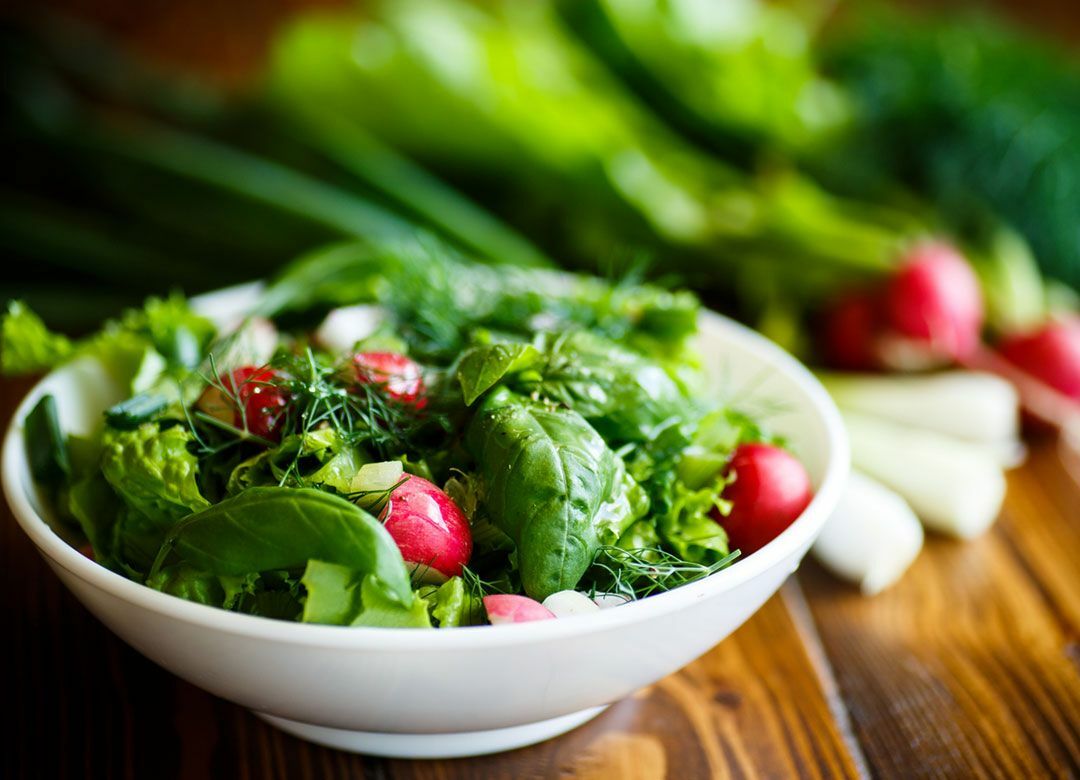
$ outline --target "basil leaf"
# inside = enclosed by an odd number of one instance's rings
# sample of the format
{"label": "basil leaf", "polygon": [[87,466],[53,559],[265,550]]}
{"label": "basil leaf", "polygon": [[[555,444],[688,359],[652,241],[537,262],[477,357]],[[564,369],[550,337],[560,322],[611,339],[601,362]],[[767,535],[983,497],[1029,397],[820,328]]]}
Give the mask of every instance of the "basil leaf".
{"label": "basil leaf", "polygon": [[142,424],[150,421],[168,406],[169,399],[159,394],[149,393],[141,393],[114,405],[105,411],[106,422],[110,427],[120,430],[133,430]]}
{"label": "basil leaf", "polygon": [[545,364],[537,369],[541,378],[521,384],[521,389],[527,393],[535,393],[570,407],[587,419],[607,440],[617,443],[649,441],[658,426],[669,420],[686,416],[690,402],[680,387],[662,366],[627,348],[589,332],[579,331],[556,339],[547,347]]}
{"label": "basil leaf", "polygon": [[404,606],[411,606],[414,599],[407,570],[397,546],[383,526],[366,512],[343,498],[311,488],[255,487],[180,521],[159,552],[155,570],[169,557],[175,557],[197,569],[217,575],[243,575],[251,572],[303,569],[311,559],[340,565],[360,573],[374,575],[389,597]]}
{"label": "basil leaf", "polygon": [[540,354],[535,347],[526,343],[500,342],[472,348],[464,353],[458,366],[457,377],[461,385],[465,404],[469,407],[485,392],[502,380],[507,374],[519,371],[540,360]]}
{"label": "basil leaf", "polygon": [[72,471],[69,453],[60,425],[55,398],[47,394],[42,397],[24,419],[24,437],[31,474],[36,481],[46,485],[56,485],[66,480]]}
{"label": "basil leaf", "polygon": [[467,431],[467,445],[480,467],[485,506],[493,521],[515,542],[524,590],[538,601],[557,591],[575,588],[601,544],[601,531],[616,538],[633,519],[629,501],[616,500],[623,508],[609,506],[616,483],[625,477],[619,459],[587,421],[572,410],[544,405],[500,389],[487,398]]}

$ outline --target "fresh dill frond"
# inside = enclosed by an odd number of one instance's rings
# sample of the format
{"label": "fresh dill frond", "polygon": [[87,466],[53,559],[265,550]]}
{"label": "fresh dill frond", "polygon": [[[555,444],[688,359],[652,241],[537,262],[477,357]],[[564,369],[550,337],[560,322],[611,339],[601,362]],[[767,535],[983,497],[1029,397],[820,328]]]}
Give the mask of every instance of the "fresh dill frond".
{"label": "fresh dill frond", "polygon": [[418,408],[413,404],[396,398],[386,382],[353,382],[348,366],[321,360],[309,347],[301,355],[282,355],[272,365],[275,370],[274,384],[281,388],[289,399],[283,424],[284,433],[306,434],[325,426],[331,427],[346,444],[367,449],[381,459],[388,460],[413,451],[422,430],[437,426],[445,428],[448,424],[441,416]]}
{"label": "fresh dill frond", "polygon": [[482,600],[484,596],[502,594],[508,592],[497,582],[483,579],[480,575],[467,566],[463,566],[462,572],[461,576],[466,593],[471,597],[477,600]]}
{"label": "fresh dill frond", "polygon": [[710,564],[688,561],[657,547],[647,547],[628,549],[607,545],[600,548],[594,557],[588,576],[588,586],[593,596],[600,593],[611,593],[621,595],[633,600],[644,598],[655,593],[667,591],[705,578],[727,567],[739,557],[739,551],[734,551]]}

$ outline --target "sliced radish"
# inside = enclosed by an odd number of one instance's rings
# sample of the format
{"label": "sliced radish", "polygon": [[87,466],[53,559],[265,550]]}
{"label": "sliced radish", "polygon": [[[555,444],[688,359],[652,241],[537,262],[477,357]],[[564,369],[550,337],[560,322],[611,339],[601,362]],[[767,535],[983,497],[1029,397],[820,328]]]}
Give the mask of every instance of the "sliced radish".
{"label": "sliced radish", "polygon": [[526,596],[507,594],[498,594],[484,597],[483,602],[490,624],[495,625],[553,619],[557,616],[540,603]]}
{"label": "sliced radish", "polygon": [[239,429],[245,430],[255,436],[272,441],[280,440],[280,426],[283,421],[288,400],[286,391],[273,382],[278,376],[272,368],[244,366],[219,377],[217,383],[206,388],[196,405],[201,412]]}

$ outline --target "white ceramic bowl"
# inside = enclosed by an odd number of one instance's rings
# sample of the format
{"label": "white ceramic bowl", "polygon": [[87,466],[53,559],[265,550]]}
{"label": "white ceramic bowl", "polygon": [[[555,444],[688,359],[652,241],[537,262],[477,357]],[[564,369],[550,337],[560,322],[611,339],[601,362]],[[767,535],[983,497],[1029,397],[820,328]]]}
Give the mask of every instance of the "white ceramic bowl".
{"label": "white ceramic bowl", "polygon": [[[801,364],[760,335],[714,314],[702,316],[701,348],[720,394],[727,398],[764,399],[771,410],[770,426],[785,435],[809,471],[816,488],[815,498],[800,518],[764,549],[700,582],[595,614],[526,624],[441,630],[354,628],[296,624],[218,610],[153,591],[102,568],[77,552],[51,525],[49,503],[30,478],[23,440],[22,420],[43,393],[54,394],[65,431],[85,430],[97,423],[116,392],[94,364],[78,362],[45,377],[19,407],[5,440],[2,469],[4,491],[16,518],[61,580],[92,613],[135,649],[182,678],[247,708],[292,734],[346,750],[399,757],[444,757],[482,754],[530,744],[569,730],[596,715],[607,705],[683,667],[722,640],[755,612],[796,568],[835,506],[849,467],[848,448],[839,415],[825,391]],[[207,312],[222,318],[243,310],[254,291],[250,287],[218,293],[200,302]]]}

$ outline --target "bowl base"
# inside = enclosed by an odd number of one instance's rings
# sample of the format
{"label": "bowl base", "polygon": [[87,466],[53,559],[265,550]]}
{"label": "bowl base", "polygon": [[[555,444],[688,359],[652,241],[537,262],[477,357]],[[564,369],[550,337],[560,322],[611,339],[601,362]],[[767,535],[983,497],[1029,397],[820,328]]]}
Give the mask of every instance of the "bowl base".
{"label": "bowl base", "polygon": [[389,758],[430,759],[476,756],[507,751],[541,742],[569,731],[589,721],[606,709],[606,704],[551,719],[502,729],[454,733],[381,733],[332,728],[287,719],[259,712],[253,714],[290,734],[315,743],[345,751]]}

